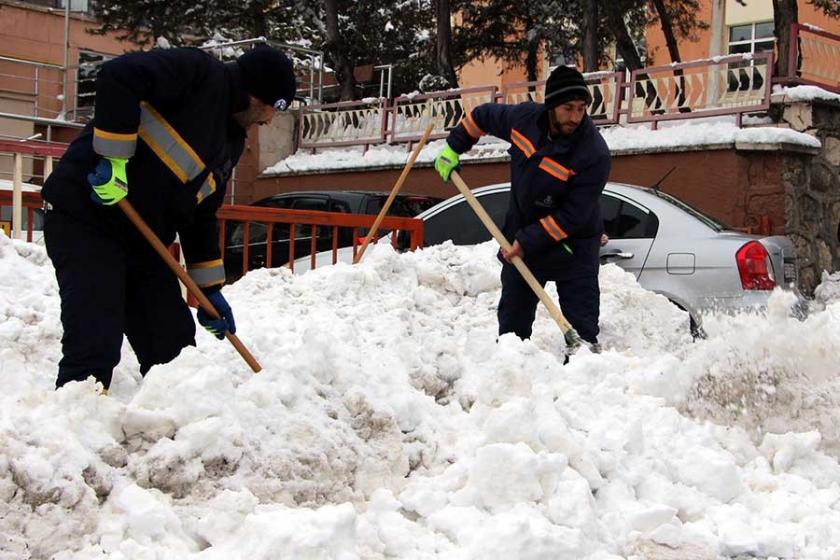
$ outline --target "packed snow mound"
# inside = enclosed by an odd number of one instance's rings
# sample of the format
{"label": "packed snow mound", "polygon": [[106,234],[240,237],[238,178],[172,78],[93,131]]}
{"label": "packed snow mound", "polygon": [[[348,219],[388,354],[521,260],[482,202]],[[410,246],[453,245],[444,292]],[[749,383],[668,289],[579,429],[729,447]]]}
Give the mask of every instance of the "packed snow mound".
{"label": "packed snow mound", "polygon": [[813,302],[815,310],[824,310],[829,304],[840,302],[840,272],[829,273],[823,270],[820,283],[815,289]]}
{"label": "packed snow mound", "polygon": [[[501,287],[493,243],[460,248],[449,244],[400,255],[387,246],[374,246],[361,265],[335,265],[297,276],[282,268],[252,272],[224,291],[237,316],[238,334],[265,369],[254,376],[231,346],[199,331],[196,345],[140,380],[136,360],[126,344],[109,397],[99,397],[92,381],[52,390],[60,348],[59,302],[53,271],[41,247],[0,238],[0,470],[0,558],[77,559],[193,558],[197,559],[354,558],[565,558],[569,559],[767,557],[831,559],[840,553],[840,464],[826,449],[833,412],[819,406],[833,401],[829,379],[836,376],[836,330],[840,305],[831,305],[803,323],[788,318],[785,294],[777,294],[767,315],[707,319],[708,341],[690,342],[687,316],[661,297],[642,290],[632,276],[611,265],[601,268],[603,355],[581,350],[564,366],[563,337],[546,312],[539,311],[532,340],[497,335],[495,309]],[[741,414],[732,414],[726,384],[771,370],[802,405],[759,403],[780,420],[769,430],[760,413],[745,414],[761,391],[738,391]],[[827,401],[819,400],[796,382],[822,379]],[[807,426],[806,416],[819,412],[825,422]]]}

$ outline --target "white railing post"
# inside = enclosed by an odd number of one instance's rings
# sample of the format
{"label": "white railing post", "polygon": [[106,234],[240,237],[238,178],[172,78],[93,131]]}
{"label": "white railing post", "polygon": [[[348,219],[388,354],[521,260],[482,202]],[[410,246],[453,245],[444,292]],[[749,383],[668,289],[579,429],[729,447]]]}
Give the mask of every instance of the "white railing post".
{"label": "white railing post", "polygon": [[14,152],[13,175],[13,187],[12,210],[12,239],[23,239],[22,230],[22,209],[23,205],[22,200],[23,164],[22,154],[19,152]]}

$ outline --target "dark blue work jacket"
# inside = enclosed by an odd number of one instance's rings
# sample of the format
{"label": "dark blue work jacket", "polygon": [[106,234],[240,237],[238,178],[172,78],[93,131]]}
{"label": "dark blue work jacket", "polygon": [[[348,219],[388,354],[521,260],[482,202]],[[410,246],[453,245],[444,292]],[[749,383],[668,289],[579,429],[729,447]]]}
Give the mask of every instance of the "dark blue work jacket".
{"label": "dark blue work jacket", "polygon": [[245,132],[232,118],[233,114],[248,108],[249,100],[236,63],[225,64],[199,49],[172,49],[126,54],[103,64],[97,79],[96,112],[92,125],[88,125],[71,145],[44,185],[42,195],[55,208],[126,242],[146,243],[118,209],[93,204],[87,178],[102,157],[127,158],[128,199],[160,239],[167,245],[179,234],[190,274],[201,287],[223,284],[224,274],[220,252],[216,212],[223,200],[227,181],[244,148]]}
{"label": "dark blue work jacket", "polygon": [[518,240],[524,251],[524,261],[537,275],[548,275],[556,279],[569,279],[598,273],[598,255],[603,227],[600,209],[600,197],[610,172],[610,157],[608,147],[587,114],[572,135],[549,138],[548,110],[541,104],[528,102],[516,105],[486,104],[477,107],[449,134],[448,143],[458,154],[468,151],[483,134],[490,134],[511,143],[511,192],[509,206],[502,231],[510,242]]}

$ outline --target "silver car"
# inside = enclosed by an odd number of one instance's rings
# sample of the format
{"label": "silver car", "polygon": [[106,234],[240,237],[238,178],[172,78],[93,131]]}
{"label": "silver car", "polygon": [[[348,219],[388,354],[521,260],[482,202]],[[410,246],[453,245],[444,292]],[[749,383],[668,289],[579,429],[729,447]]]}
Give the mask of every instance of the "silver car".
{"label": "silver car", "polygon": [[[730,312],[764,307],[773,288],[796,289],[797,269],[793,243],[785,236],[764,237],[735,231],[676,198],[659,190],[609,182],[604,190],[601,201],[604,229],[610,240],[601,249],[601,261],[614,263],[633,274],[642,287],[663,295],[690,314],[692,330],[695,335],[702,335],[701,314],[707,311]],[[472,244],[489,240],[490,236],[461,195],[457,195],[418,215],[424,222],[425,245],[432,245],[450,239],[457,244]],[[506,183],[474,189],[473,193],[500,227],[503,222],[508,205],[510,185]]]}
{"label": "silver car", "polygon": [[[659,190],[609,182],[603,192],[601,201],[604,231],[610,238],[600,251],[602,263],[614,263],[633,274],[642,287],[662,295],[690,314],[692,334],[702,337],[701,314],[710,311],[731,312],[764,307],[772,290],[777,286],[794,291],[797,280],[797,269],[793,243],[785,236],[764,237],[735,231],[676,198]],[[430,246],[450,240],[457,245],[476,244],[490,240],[491,236],[461,195],[456,195],[415,216],[424,220],[424,246]],[[508,208],[510,183],[476,188],[473,193],[500,228]],[[295,262],[295,272],[303,272],[309,268],[310,260],[305,258]],[[317,255],[317,265],[332,263],[331,252]],[[351,249],[343,249],[337,259],[343,262],[352,262]]]}

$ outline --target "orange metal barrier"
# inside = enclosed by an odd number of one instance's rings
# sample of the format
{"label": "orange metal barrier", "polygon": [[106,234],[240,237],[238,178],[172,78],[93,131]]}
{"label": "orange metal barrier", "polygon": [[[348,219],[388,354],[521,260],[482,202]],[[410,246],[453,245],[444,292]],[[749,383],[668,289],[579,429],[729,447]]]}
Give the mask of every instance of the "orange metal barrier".
{"label": "orange metal barrier", "polygon": [[[309,234],[307,247],[311,268],[316,268],[316,254],[329,249],[332,254],[332,264],[337,263],[338,248],[352,246],[354,258],[364,236],[359,230],[370,228],[377,216],[356,214],[269,208],[238,205],[223,205],[216,214],[220,224],[219,241],[223,257],[233,245],[226,247],[226,231],[232,223],[241,223],[241,275],[246,274],[250,267],[252,246],[264,246],[264,267],[269,268],[274,266],[274,246],[280,244],[287,246],[288,253],[284,263],[294,270],[296,247]],[[382,221],[381,230],[406,233],[410,236],[406,249],[413,250],[423,245],[423,220],[412,218],[386,216]],[[251,228],[256,224],[266,232],[255,240],[251,239]],[[290,226],[287,233],[282,231],[279,236],[275,236],[275,227],[282,224]],[[319,236],[319,228],[329,228],[329,236]],[[391,244],[397,246],[398,235],[391,235]],[[343,232],[345,241],[349,239],[349,243],[340,243],[340,237]],[[298,239],[298,229],[303,235],[303,239]]]}

